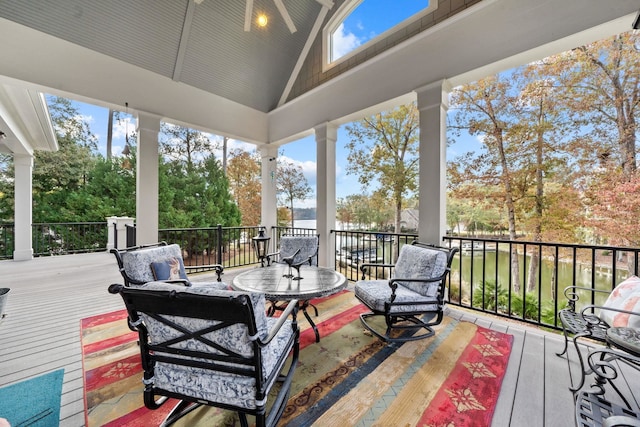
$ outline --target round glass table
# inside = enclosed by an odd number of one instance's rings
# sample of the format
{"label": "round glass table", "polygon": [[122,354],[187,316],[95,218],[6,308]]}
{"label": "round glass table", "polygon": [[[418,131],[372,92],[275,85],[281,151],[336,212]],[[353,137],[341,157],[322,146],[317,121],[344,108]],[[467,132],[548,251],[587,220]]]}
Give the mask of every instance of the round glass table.
{"label": "round glass table", "polygon": [[283,301],[290,301],[295,299],[300,301],[300,308],[313,329],[316,337],[316,343],[320,339],[318,329],[308,313],[308,307],[311,299],[330,296],[346,288],[348,281],[344,275],[330,268],[303,265],[300,268],[298,277],[291,277],[290,267],[285,264],[272,264],[271,266],[252,269],[237,275],[233,280],[231,285],[233,289],[238,291],[264,293],[267,300],[272,303],[269,314],[273,313],[280,308],[277,303]]}

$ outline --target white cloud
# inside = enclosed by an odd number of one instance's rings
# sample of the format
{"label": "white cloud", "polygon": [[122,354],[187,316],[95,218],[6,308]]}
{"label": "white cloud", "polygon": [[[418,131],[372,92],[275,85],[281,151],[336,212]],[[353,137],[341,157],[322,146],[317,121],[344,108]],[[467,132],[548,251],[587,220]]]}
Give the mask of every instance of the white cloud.
{"label": "white cloud", "polygon": [[126,117],[114,121],[113,128],[113,141],[121,139],[125,141],[127,133],[130,136],[135,133],[137,125],[136,121],[130,117]]}
{"label": "white cloud", "polygon": [[341,57],[360,46],[361,42],[356,35],[350,32],[345,33],[344,22],[335,31],[332,37],[332,59],[336,59]]}
{"label": "white cloud", "polygon": [[302,161],[296,160],[286,156],[280,156],[279,158],[284,162],[293,164],[300,167],[304,176],[307,180],[307,182],[314,192],[315,195],[315,190],[317,182],[317,166],[316,162],[308,160],[306,161]]}

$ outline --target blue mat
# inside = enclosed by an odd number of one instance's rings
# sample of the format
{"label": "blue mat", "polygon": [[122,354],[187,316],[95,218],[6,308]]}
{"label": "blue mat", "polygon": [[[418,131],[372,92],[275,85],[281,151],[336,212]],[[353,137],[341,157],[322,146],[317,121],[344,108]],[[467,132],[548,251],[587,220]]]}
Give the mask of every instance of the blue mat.
{"label": "blue mat", "polygon": [[0,388],[0,418],[6,418],[12,427],[23,427],[30,426],[47,427],[59,425],[61,397],[64,369],[61,369],[14,384]]}

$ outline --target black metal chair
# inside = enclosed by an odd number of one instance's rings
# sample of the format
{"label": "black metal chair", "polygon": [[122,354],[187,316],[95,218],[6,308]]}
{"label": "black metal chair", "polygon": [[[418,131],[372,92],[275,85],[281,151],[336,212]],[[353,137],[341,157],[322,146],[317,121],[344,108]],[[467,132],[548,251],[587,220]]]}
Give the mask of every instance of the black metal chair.
{"label": "black metal chair", "polygon": [[[163,282],[150,282],[143,286],[127,287],[118,284],[109,286],[109,293],[122,295],[127,310],[130,324],[138,331],[145,386],[143,393],[145,407],[156,410],[171,398],[179,399],[180,403],[173,409],[162,425],[168,425],[200,406],[207,405],[238,412],[242,426],[248,426],[247,415],[255,415],[257,427],[275,426],[285,408],[299,355],[299,330],[295,317],[298,302],[293,300],[279,319],[265,316],[265,294],[252,294],[201,287],[189,287]],[[276,393],[269,394],[276,383],[282,383]]]}
{"label": "black metal chair", "polygon": [[[591,351],[587,357],[590,372],[594,374],[595,381],[588,390],[583,390],[576,393],[576,425],[580,427],[598,427],[629,426],[640,427],[640,410],[633,404],[634,400],[623,392],[616,382],[625,383],[619,380],[622,367],[640,372],[640,358],[637,353],[633,354],[625,351],[603,347]],[[636,344],[640,344],[640,334],[636,332]],[[610,396],[611,391],[615,391],[616,395]],[[611,390],[607,390],[607,385],[611,386]],[[628,390],[630,394],[634,390]]]}
{"label": "black metal chair", "polygon": [[[401,249],[396,264],[362,264],[360,268],[363,273],[362,279],[355,284],[355,296],[370,309],[371,313],[365,313],[360,316],[363,325],[373,334],[385,341],[392,342],[401,342],[425,338],[435,335],[432,327],[442,322],[446,284],[453,258],[458,248],[445,248],[413,241],[412,245],[404,245]],[[390,280],[366,280],[366,273],[370,267],[383,268],[391,268],[393,272]],[[384,317],[387,331],[381,333],[370,321],[375,317]]]}
{"label": "black metal chair", "polygon": [[[305,264],[318,266],[319,235],[305,236],[295,236],[283,235],[280,239],[280,247],[278,252],[271,253],[266,256],[268,267],[272,262],[279,263],[283,263],[289,265],[289,272],[287,277],[291,277],[295,280],[300,280],[300,267]],[[298,276],[293,276],[291,272],[291,267],[296,270]]]}
{"label": "black metal chair", "polygon": [[[563,328],[564,344],[562,351],[556,354],[560,356],[567,354],[569,338],[572,340],[576,351],[581,371],[581,377],[578,383],[570,387],[571,391],[576,392],[584,386],[585,376],[589,372],[579,345],[579,339],[586,338],[607,344],[607,334],[617,315],[631,316],[632,321],[640,322],[640,311],[632,311],[624,309],[626,299],[636,293],[640,293],[640,279],[632,276],[619,284],[613,292],[577,286],[569,286],[565,288],[564,293],[569,305],[558,312],[558,317]],[[601,305],[592,303],[598,294],[608,297],[606,302]],[[588,302],[580,308],[580,298]]]}
{"label": "black metal chair", "polygon": [[160,280],[183,284],[187,286],[192,286],[186,274],[192,271],[214,270],[217,275],[217,282],[199,282],[197,286],[212,286],[224,290],[228,286],[221,282],[221,277],[223,273],[223,266],[218,264],[193,266],[184,266],[181,247],[176,244],[169,245],[165,242],[120,249],[110,249],[117,261],[119,270],[123,277],[125,286],[131,286],[142,285],[148,282]]}

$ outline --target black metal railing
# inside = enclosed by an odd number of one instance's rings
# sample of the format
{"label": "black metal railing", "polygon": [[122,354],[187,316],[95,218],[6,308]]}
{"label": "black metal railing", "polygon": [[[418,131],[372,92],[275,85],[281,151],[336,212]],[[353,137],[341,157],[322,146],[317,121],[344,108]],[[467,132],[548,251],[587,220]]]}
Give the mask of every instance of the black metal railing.
{"label": "black metal railing", "polygon": [[[108,231],[106,222],[74,222],[70,223],[32,223],[32,247],[34,256],[44,256],[105,251],[107,246]],[[15,248],[15,227],[13,223],[0,224],[0,259],[12,259]]]}
{"label": "black metal railing", "polygon": [[14,223],[0,223],[0,259],[9,259],[13,258],[13,253],[15,249],[15,242]]}
{"label": "black metal railing", "polygon": [[[638,275],[640,268],[640,248],[568,244],[445,236],[442,245],[461,249],[453,260],[448,289],[448,303],[458,306],[558,330],[557,312],[568,304],[562,290],[568,286],[580,286],[592,289],[611,290],[629,275]],[[259,264],[252,239],[258,235],[260,227],[218,227],[169,229],[159,230],[158,240],[178,244],[184,249],[186,265],[222,264],[226,268]],[[392,264],[396,261],[400,248],[418,238],[417,234],[402,234],[360,231],[332,230],[335,254],[335,268],[353,282],[360,279],[359,265],[366,263]],[[102,251],[106,251],[108,227],[106,223],[51,223],[33,224],[33,249],[36,256]],[[0,224],[0,258],[12,259],[14,248],[14,224]],[[317,233],[315,229],[307,228],[273,227],[271,231],[271,251],[277,250],[280,237],[285,234],[310,235]],[[388,278],[389,269],[370,269],[370,278]],[[586,303],[602,304],[606,295],[598,299],[587,299]]]}
{"label": "black metal railing", "polygon": [[180,228],[159,230],[159,240],[180,245],[184,252],[184,261],[186,265],[203,265],[220,264],[227,268],[251,265],[259,262],[254,249],[252,239],[258,235],[259,227],[223,227],[219,224],[217,227],[201,228]]}
{"label": "black metal railing", "polygon": [[313,228],[301,228],[291,227],[277,226],[272,228],[271,233],[271,237],[270,248],[269,252],[276,252],[279,247],[280,238],[284,235],[309,236],[317,235],[317,230]]}
{"label": "black metal railing", "polygon": [[[496,239],[462,238],[448,236],[443,239],[447,245],[460,247],[460,251],[453,262],[449,288],[449,303],[460,306],[559,330],[557,312],[566,306],[567,300],[563,292],[567,286],[579,286],[591,289],[610,290],[627,277],[638,274],[640,248],[524,241],[508,241]],[[585,292],[586,304],[603,304],[607,294],[596,296],[594,292]]]}
{"label": "black metal railing", "polygon": [[[568,304],[563,291],[568,286],[580,286],[591,289],[611,290],[629,275],[638,275],[640,248],[585,245],[457,237],[445,236],[442,245],[450,247],[455,246],[460,249],[453,261],[448,286],[448,303],[454,305],[553,329],[560,329],[557,313]],[[394,264],[401,246],[418,238],[416,234],[404,234],[343,231],[332,231],[336,236],[336,269],[346,275],[349,280],[359,280],[362,274],[357,267],[363,263]],[[388,278],[389,269],[368,269],[369,278],[377,279]],[[580,298],[587,304],[602,304],[607,295],[590,298]],[[591,297],[593,292],[584,292]]]}
{"label": "black metal railing", "polygon": [[[335,230],[331,232],[335,235],[335,251],[336,257],[335,262],[336,270],[343,274],[351,281],[360,280],[359,266],[364,263],[392,264],[396,261],[400,247],[417,239],[418,235],[362,231],[339,231]],[[372,274],[379,279],[388,276],[389,269],[373,269]]]}

